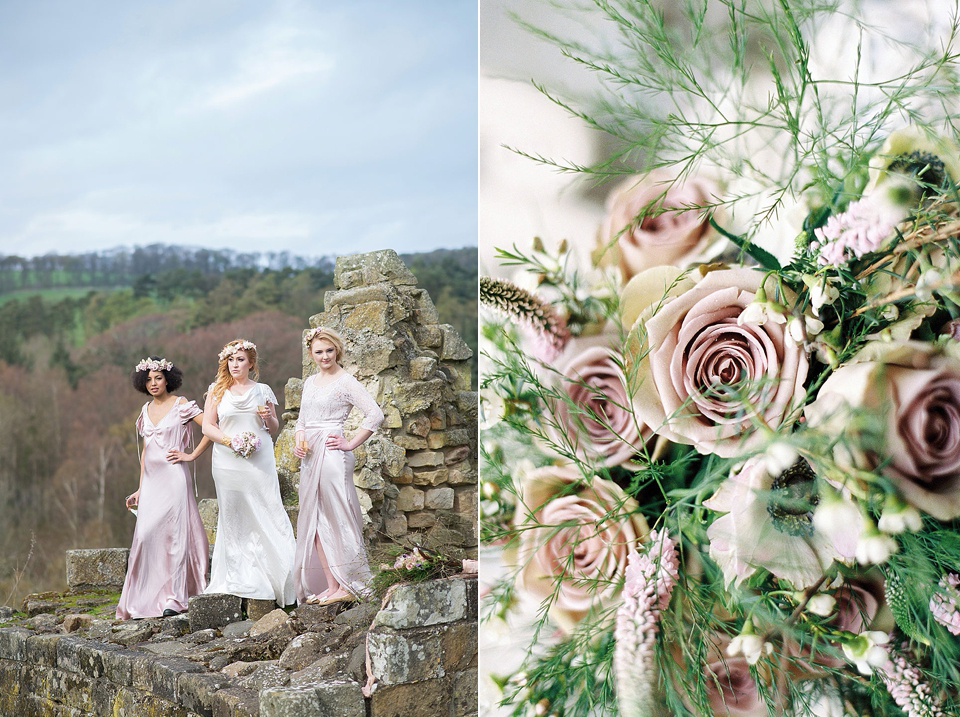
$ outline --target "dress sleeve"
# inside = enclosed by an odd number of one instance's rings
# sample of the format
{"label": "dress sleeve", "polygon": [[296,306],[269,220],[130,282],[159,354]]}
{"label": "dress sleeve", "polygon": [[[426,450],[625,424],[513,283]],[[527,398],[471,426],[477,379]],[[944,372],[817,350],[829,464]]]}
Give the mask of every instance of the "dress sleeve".
{"label": "dress sleeve", "polygon": [[136,430],[138,435],[143,436],[144,426],[144,411],[146,407],[146,403],[141,410],[136,422]]}
{"label": "dress sleeve", "polygon": [[304,405],[303,400],[307,390],[307,380],[304,380],[303,384],[299,410],[297,419],[295,423],[295,432],[301,431],[305,431]]}
{"label": "dress sleeve", "polygon": [[276,397],[276,396],[271,387],[268,384],[262,383],[259,384],[261,392],[265,402],[268,402],[273,404],[279,406],[279,402]]}
{"label": "dress sleeve", "polygon": [[349,382],[350,388],[347,394],[347,398],[352,404],[363,412],[365,417],[360,427],[375,432],[382,423],[385,417],[383,411],[374,399],[366,390],[360,382],[351,376],[352,380]]}
{"label": "dress sleeve", "polygon": [[186,424],[198,415],[200,415],[203,411],[199,407],[195,401],[185,401],[178,403],[177,408],[179,412],[180,420],[181,424]]}

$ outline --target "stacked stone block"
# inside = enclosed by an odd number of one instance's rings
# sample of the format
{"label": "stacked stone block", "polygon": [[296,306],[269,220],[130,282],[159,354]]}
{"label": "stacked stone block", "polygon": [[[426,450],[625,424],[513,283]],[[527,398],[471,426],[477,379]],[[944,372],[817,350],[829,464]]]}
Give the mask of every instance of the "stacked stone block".
{"label": "stacked stone block", "polygon": [[[435,307],[426,291],[416,287],[417,279],[392,250],[338,258],[334,278],[336,288],[324,296],[324,312],[309,318],[310,328],[322,326],[336,330],[344,337],[347,351],[345,366],[377,400],[386,415],[381,428],[356,451],[355,480],[364,517],[366,535],[369,539],[410,537],[433,547],[454,547],[473,557],[477,543],[477,394],[471,390],[470,349],[451,326],[441,323]],[[317,370],[304,347],[302,378],[290,378],[285,389],[285,427],[275,442],[283,499],[290,506],[296,504],[300,462],[294,455],[294,423],[299,413],[303,382]],[[358,427],[362,416],[355,410],[345,426],[348,437]]]}

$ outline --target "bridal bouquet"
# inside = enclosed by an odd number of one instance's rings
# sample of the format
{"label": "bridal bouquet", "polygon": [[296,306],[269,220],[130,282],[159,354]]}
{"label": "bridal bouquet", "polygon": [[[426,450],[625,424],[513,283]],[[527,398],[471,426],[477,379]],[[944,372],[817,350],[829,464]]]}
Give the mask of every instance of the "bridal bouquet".
{"label": "bridal bouquet", "polygon": [[[482,540],[500,548],[511,573],[485,598],[486,619],[502,618],[520,601],[535,601],[540,616],[522,673],[497,677],[514,715],[873,715],[923,717],[960,714],[960,156],[950,105],[956,98],[957,56],[948,44],[883,78],[828,79],[819,76],[810,42],[837,18],[821,6],[784,1],[725,5],[730,16],[714,25],[695,2],[675,28],[649,2],[597,2],[627,48],[623,54],[571,40],[563,49],[616,86],[595,115],[576,113],[620,140],[623,150],[593,174],[625,174],[624,160],[641,153],[647,169],[613,189],[589,266],[577,266],[570,245],[500,248],[499,259],[517,276],[481,278],[483,356],[481,366]],[[670,95],[670,109],[655,119],[634,97],[656,92]],[[859,30],[856,63],[866,54],[868,25],[843,14]],[[766,55],[768,63],[760,92],[749,64]],[[750,149],[752,140],[775,151],[780,166]],[[702,54],[716,73],[714,90],[708,68],[690,65]]]}
{"label": "bridal bouquet", "polygon": [[237,455],[243,458],[247,458],[260,449],[261,445],[260,438],[253,432],[246,431],[233,436],[231,440],[231,448]]}

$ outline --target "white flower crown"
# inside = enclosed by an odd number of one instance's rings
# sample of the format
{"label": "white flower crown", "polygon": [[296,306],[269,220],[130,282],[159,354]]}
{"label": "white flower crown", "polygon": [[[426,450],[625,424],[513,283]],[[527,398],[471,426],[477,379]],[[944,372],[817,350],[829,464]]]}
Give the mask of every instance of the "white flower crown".
{"label": "white flower crown", "polygon": [[147,358],[140,361],[136,366],[136,371],[167,371],[173,369],[173,363],[165,359],[166,358],[157,360]]}
{"label": "white flower crown", "polygon": [[256,350],[257,348],[253,342],[246,340],[240,342],[229,344],[223,348],[218,357],[219,361],[223,361],[240,350]]}

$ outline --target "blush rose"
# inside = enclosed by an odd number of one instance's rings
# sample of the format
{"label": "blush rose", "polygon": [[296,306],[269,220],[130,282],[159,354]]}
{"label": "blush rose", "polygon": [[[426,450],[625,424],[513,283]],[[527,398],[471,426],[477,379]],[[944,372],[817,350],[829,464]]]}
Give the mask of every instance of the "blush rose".
{"label": "blush rose", "polygon": [[635,420],[622,369],[622,359],[606,344],[610,337],[604,335],[599,345],[583,346],[572,341],[560,363],[551,382],[562,398],[550,400],[553,420],[547,424],[546,431],[552,442],[560,446],[571,447],[577,455],[588,460],[601,460],[604,465],[610,467],[627,463],[652,435],[652,431]]}
{"label": "blush rose", "polygon": [[521,539],[517,557],[520,568],[518,583],[521,589],[540,600],[551,600],[549,614],[561,628],[569,631],[595,607],[611,607],[622,587],[629,552],[639,549],[649,532],[648,526],[635,501],[614,483],[594,476],[587,479],[573,466],[548,466],[534,470],[522,477],[522,500],[528,511],[519,510]]}
{"label": "blush rose", "polygon": [[607,199],[607,214],[598,232],[599,253],[614,245],[624,282],[652,266],[665,265],[686,266],[720,236],[708,222],[709,208],[717,204],[721,189],[717,183],[705,177],[693,176],[679,181],[660,171],[643,177],[630,177],[613,190]]}
{"label": "blush rose", "polygon": [[637,419],[667,439],[694,446],[700,453],[730,457],[749,451],[765,439],[754,431],[761,423],[774,430],[794,421],[805,396],[804,382],[808,371],[808,353],[787,333],[785,318],[765,309],[758,312],[754,302],[763,283],[767,299],[789,307],[795,296],[777,290],[776,282],[761,271],[747,268],[712,271],[697,282],[672,267],[659,267],[638,275],[625,287],[621,301],[624,326],[632,326],[624,352],[627,378]]}
{"label": "blush rose", "polygon": [[849,435],[858,424],[856,416],[860,411],[883,420],[883,433],[872,450],[851,455],[844,459],[859,463],[858,467],[872,470],[877,468],[894,483],[908,503],[940,520],[950,520],[960,517],[960,350],[954,343],[941,348],[928,343],[905,341],[869,345],[850,363],[840,367],[821,386],[817,399],[805,410],[811,425],[830,432],[842,430]]}

